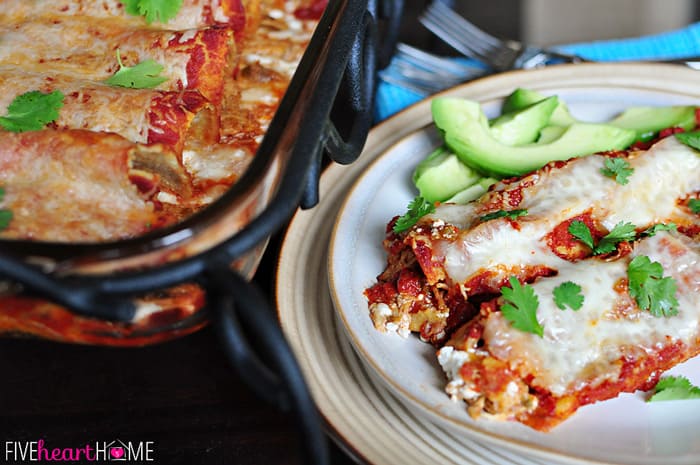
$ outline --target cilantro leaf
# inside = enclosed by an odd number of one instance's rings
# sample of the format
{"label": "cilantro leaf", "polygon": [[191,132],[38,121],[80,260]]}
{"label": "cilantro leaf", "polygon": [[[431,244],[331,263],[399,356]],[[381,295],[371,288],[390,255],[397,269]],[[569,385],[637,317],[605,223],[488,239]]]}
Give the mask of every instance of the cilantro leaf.
{"label": "cilantro leaf", "polygon": [[697,150],[700,150],[700,130],[689,132],[683,132],[675,134],[677,140],[686,145]]}
{"label": "cilantro leaf", "polygon": [[657,223],[643,231],[641,234],[645,236],[650,237],[654,236],[657,232],[666,231],[673,231],[677,230],[676,224],[672,222],[667,223]]}
{"label": "cilantro leaf", "polygon": [[417,223],[419,219],[426,215],[435,211],[435,207],[433,203],[426,200],[420,196],[413,199],[408,205],[408,209],[407,213],[397,219],[393,227],[393,232],[398,233],[407,230]]}
{"label": "cilantro leaf", "polygon": [[632,168],[627,160],[619,158],[606,158],[604,162],[604,168],[601,168],[600,172],[606,176],[614,179],[618,184],[623,185],[628,184],[628,177],[633,173],[634,169]]}
{"label": "cilantro leaf", "polygon": [[[0,212],[0,230],[7,228],[9,224],[13,217],[12,211],[3,209]],[[5,190],[4,188],[0,187],[0,202],[4,200]]]}
{"label": "cilantro leaf", "polygon": [[165,23],[176,16],[182,6],[183,0],[119,0],[125,6],[125,10],[128,14],[138,16],[144,16],[148,24],[157,21]]}
{"label": "cilantro leaf", "polygon": [[516,209],[508,211],[504,210],[500,210],[483,215],[480,219],[481,222],[489,221],[494,219],[506,217],[514,221],[518,217],[527,215],[528,211],[525,209]]}
{"label": "cilantro leaf", "polygon": [[9,225],[12,219],[13,219],[13,215],[12,211],[3,209],[4,210],[0,210],[0,230],[6,229]]}
{"label": "cilantro leaf", "polygon": [[654,317],[671,316],[678,314],[678,302],[675,296],[676,292],[676,281],[671,277],[663,277],[663,269],[660,263],[651,261],[647,256],[640,255],[634,258],[627,267],[628,283],[630,296],[634,298],[641,310],[648,310]]}
{"label": "cilantro leaf", "polygon": [[700,199],[690,199],[688,202],[688,206],[693,214],[700,214]]}
{"label": "cilantro leaf", "polygon": [[543,328],[536,318],[536,313],[539,303],[538,298],[531,286],[527,285],[522,286],[515,276],[511,276],[509,280],[510,288],[505,286],[501,288],[502,297],[507,303],[501,306],[501,314],[517,329],[543,337]]}
{"label": "cilantro leaf", "polygon": [[592,236],[590,230],[586,224],[582,221],[578,220],[575,220],[570,223],[568,228],[568,232],[577,239],[593,250],[595,247]]}
{"label": "cilantro leaf", "polygon": [[625,223],[621,222],[614,226],[612,230],[599,241],[597,245],[594,244],[592,235],[588,226],[582,221],[576,220],[571,222],[568,228],[569,233],[590,248],[594,255],[606,254],[614,251],[617,243],[625,241],[630,241],[636,238],[635,226],[630,222]]}
{"label": "cilantro leaf", "polygon": [[47,94],[37,91],[30,91],[15,97],[8,107],[6,116],[0,116],[0,126],[9,131],[16,132],[20,132],[38,130],[42,129],[45,125],[58,119],[59,115],[59,111],[63,105],[64,94],[57,90]]}
{"label": "cilantro leaf", "polygon": [[554,301],[559,309],[564,310],[567,306],[573,310],[578,310],[583,306],[584,297],[581,293],[582,289],[578,284],[570,281],[565,281],[553,290]]}
{"label": "cilantro leaf", "polygon": [[654,388],[654,393],[646,402],[659,401],[694,399],[700,399],[700,387],[694,386],[685,376],[668,376],[660,379]]}
{"label": "cilantro leaf", "polygon": [[626,222],[628,223],[619,222],[608,234],[601,239],[592,252],[596,255],[609,253],[614,251],[617,243],[625,241],[633,241],[636,237],[636,232],[635,227],[632,223]]}
{"label": "cilantro leaf", "polygon": [[126,13],[131,15],[138,16],[140,15],[139,8],[139,6],[140,0],[120,0],[120,2],[124,5]]}
{"label": "cilantro leaf", "polygon": [[166,77],[158,76],[163,70],[164,66],[151,59],[141,62],[136,65],[131,67],[123,65],[119,50],[116,53],[118,63],[120,68],[115,72],[116,73],[104,81],[107,85],[138,89],[153,88],[168,80]]}

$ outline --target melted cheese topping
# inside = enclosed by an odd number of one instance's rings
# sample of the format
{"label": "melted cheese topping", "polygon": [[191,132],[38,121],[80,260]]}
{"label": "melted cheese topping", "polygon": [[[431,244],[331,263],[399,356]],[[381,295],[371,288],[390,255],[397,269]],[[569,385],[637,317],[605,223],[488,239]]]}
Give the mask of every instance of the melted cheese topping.
{"label": "melted cheese topping", "polygon": [[611,230],[619,221],[629,221],[640,229],[662,221],[668,221],[678,209],[676,202],[680,197],[700,190],[700,159],[696,152],[672,138],[667,138],[656,144],[648,151],[628,160],[634,171],[628,184],[623,186],[600,173],[605,159],[604,155],[593,155],[573,160],[561,168],[538,172],[534,177],[534,185],[522,189],[522,200],[516,208],[528,209],[528,215],[518,218],[517,230],[508,219],[498,219],[472,225],[478,222],[473,205],[459,206],[450,205],[438,207],[431,218],[447,220],[461,216],[461,226],[466,228],[456,241],[434,241],[433,248],[435,255],[444,257],[444,268],[449,278],[455,282],[464,282],[473,275],[485,269],[496,270],[507,273],[528,265],[544,265],[554,269],[566,267],[568,263],[550,250],[544,238],[559,223],[588,211],[602,220],[604,226]]}
{"label": "melted cheese topping", "polygon": [[[4,16],[3,22],[11,22],[18,23],[25,20],[46,17],[54,18],[59,17],[86,16],[97,18],[107,18],[113,21],[119,21],[129,25],[142,27],[145,23],[142,17],[125,15],[123,2],[118,0],[3,0],[2,9],[0,16]],[[197,28],[218,23],[226,24],[236,20],[236,8],[242,4],[239,0],[220,0],[216,1],[184,0],[176,16],[165,24],[155,22],[148,26],[152,28],[183,29]],[[257,1],[246,0],[245,5],[252,4],[257,8]],[[245,12],[252,13],[252,6]]]}
{"label": "melted cheese topping", "polygon": [[[667,344],[678,341],[693,346],[700,333],[698,312],[700,308],[700,246],[683,236],[660,233],[653,237],[643,240],[629,257],[611,262],[591,259],[562,268],[558,276],[537,281],[532,286],[539,300],[537,318],[544,328],[544,338],[514,329],[499,311],[490,314],[485,324],[484,338],[491,354],[499,359],[507,360],[522,373],[535,374],[532,385],[544,387],[556,395],[580,388],[589,383],[596,384],[606,379],[617,380],[620,367],[616,362],[632,348],[646,352]],[[663,266],[665,276],[672,276],[677,284],[678,314],[670,317],[656,317],[632,304],[628,295],[615,289],[615,284],[626,277],[627,267],[632,257],[641,255],[648,256],[652,262],[657,261]],[[582,308],[577,311],[558,309],[553,300],[553,289],[566,281],[573,281],[581,286],[585,298]]]}
{"label": "melted cheese topping", "polygon": [[[128,140],[136,154],[146,145],[149,153],[163,152],[163,158],[177,157],[175,175],[171,175],[170,163],[161,163],[155,155],[138,166],[139,174],[130,173],[134,191],[141,195],[141,203],[163,212],[158,221],[137,221],[137,226],[119,231],[109,228],[114,238],[131,237],[145,230],[144,224],[162,227],[173,223],[219,197],[248,167],[287,87],[317,22],[313,19],[300,21],[293,16],[300,2],[274,1],[263,4],[258,0],[184,0],[175,18],[164,24],[156,21],[148,25],[144,17],[125,14],[123,3],[117,0],[70,0],[40,1],[6,0],[0,11],[0,108],[6,108],[17,95],[36,90],[43,92],[59,90],[66,96],[58,118],[50,127],[59,130],[86,130],[109,137],[116,134]],[[118,71],[117,50],[124,66],[130,67],[150,59],[163,66],[160,76],[167,79],[155,89],[133,89],[106,85],[104,81]],[[76,176],[85,185],[61,191],[67,205],[71,205],[71,194],[104,189],[101,177]],[[48,238],[59,241],[71,240],[76,236],[57,226],[45,225],[45,231],[27,233],[30,238]],[[110,238],[104,231],[96,231],[93,238],[83,231],[79,240],[102,240]],[[256,64],[255,72],[243,73],[247,60],[243,57],[251,57]],[[8,200],[13,198],[13,180],[7,178]],[[30,215],[18,214],[14,221],[26,221]],[[37,149],[27,155],[29,159],[39,154]],[[87,217],[80,211],[79,220],[88,222]]]}
{"label": "melted cheese topping", "polygon": [[[152,30],[138,30],[124,29],[110,20],[92,20],[92,26],[86,28],[84,18],[67,18],[60,21],[48,19],[44,22],[34,22],[0,27],[0,64],[11,65],[46,73],[46,63],[50,63],[53,71],[72,75],[80,78],[101,81],[106,79],[119,69],[115,53],[118,48],[124,66],[133,66],[148,59],[156,61],[164,67],[160,75],[168,79],[159,88],[165,90],[176,90],[184,88],[199,88],[189,81],[188,66],[195,58],[195,40],[202,41],[205,34],[218,34],[226,37],[226,30],[186,30],[181,32]],[[211,75],[201,78],[204,85],[213,79],[222,82],[222,76]],[[62,42],[60,47],[55,46],[55,37],[61,37]],[[222,50],[213,50],[217,53],[226,53]],[[73,33],[66,34],[67,29]]]}
{"label": "melted cheese topping", "polygon": [[0,183],[8,188],[1,207],[12,211],[13,219],[3,233],[4,237],[55,240],[58,235],[61,239],[78,242],[99,239],[122,238],[144,233],[157,219],[152,204],[144,200],[129,178],[129,163],[135,152],[133,144],[115,135],[104,135],[87,131],[46,131],[4,134],[0,150]]}

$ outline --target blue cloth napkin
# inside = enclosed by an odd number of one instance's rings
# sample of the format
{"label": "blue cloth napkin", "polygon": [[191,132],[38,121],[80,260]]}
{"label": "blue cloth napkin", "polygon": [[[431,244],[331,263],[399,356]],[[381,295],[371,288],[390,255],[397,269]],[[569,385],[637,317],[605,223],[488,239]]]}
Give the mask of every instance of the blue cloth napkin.
{"label": "blue cloth napkin", "polygon": [[[641,37],[599,41],[563,45],[555,48],[561,51],[581,56],[594,61],[621,61],[655,59],[668,59],[692,56],[700,56],[700,23],[694,23],[685,28],[663,33]],[[378,86],[375,104],[375,121],[379,122],[408,106],[428,96],[429,95],[399,86],[381,78]],[[389,76],[392,72],[393,61],[384,72]],[[477,63],[461,59],[454,59],[473,66]]]}

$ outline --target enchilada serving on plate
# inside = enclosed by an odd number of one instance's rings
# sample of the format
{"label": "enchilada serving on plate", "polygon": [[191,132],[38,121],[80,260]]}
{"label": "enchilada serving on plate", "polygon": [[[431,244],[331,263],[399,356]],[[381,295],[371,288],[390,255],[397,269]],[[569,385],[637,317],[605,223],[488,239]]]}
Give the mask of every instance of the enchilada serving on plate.
{"label": "enchilada serving on plate", "polygon": [[[698,451],[693,435],[685,433],[699,409],[698,401],[648,402],[657,380],[685,376],[692,384],[699,385],[697,349],[697,173],[697,151],[670,136],[651,146],[557,162],[525,175],[499,181],[479,201],[464,205],[442,203],[403,232],[395,233],[392,218],[404,214],[418,193],[411,177],[417,165],[445,141],[432,123],[428,101],[399,116],[417,118],[412,131],[377,150],[366,171],[358,176],[341,206],[329,249],[329,281],[332,300],[358,355],[405,404],[453,432],[566,463],[696,463]],[[699,94],[694,83],[695,75],[673,67],[630,65],[583,65],[496,76],[448,91],[445,96],[477,100],[489,118],[498,116],[504,98],[517,87],[531,87],[548,96],[557,95],[569,104],[573,117],[604,123],[632,106],[696,105]],[[624,184],[601,172],[609,158],[624,160],[633,171]],[[527,323],[515,322],[511,314],[529,307],[536,309]],[[571,223],[590,234],[590,246],[569,231]],[[369,311],[373,300],[386,306]]]}
{"label": "enchilada serving on plate", "polygon": [[[609,155],[592,155],[549,165],[529,175],[496,184],[486,196],[465,205],[443,204],[406,232],[397,234],[389,226],[385,249],[389,252],[389,265],[377,284],[367,290],[372,320],[382,331],[390,327],[419,332],[422,338],[442,346],[437,355],[450,380],[446,389],[453,398],[467,400],[470,413],[522,421],[538,429],[548,429],[573,413],[579,406],[615,396],[621,392],[652,388],[663,371],[698,353],[697,313],[700,306],[700,251],[697,241],[700,219],[688,206],[700,188],[700,158],[697,151],[670,137],[643,151],[616,152],[614,156],[628,161],[632,174],[624,186],[599,173]],[[648,303],[636,298],[632,267],[642,268],[644,260],[647,268],[662,269],[662,275],[641,283]],[[568,286],[578,290],[576,310],[558,306],[556,296]],[[570,233],[573,224],[588,230],[597,245],[592,249]],[[520,292],[516,321],[504,316],[509,304],[506,295]],[[602,250],[604,238],[623,227],[628,229],[626,236]],[[652,235],[650,227],[673,224],[675,231],[661,231]],[[516,212],[520,215],[500,216],[494,212]],[[530,305],[531,321],[524,319]]]}

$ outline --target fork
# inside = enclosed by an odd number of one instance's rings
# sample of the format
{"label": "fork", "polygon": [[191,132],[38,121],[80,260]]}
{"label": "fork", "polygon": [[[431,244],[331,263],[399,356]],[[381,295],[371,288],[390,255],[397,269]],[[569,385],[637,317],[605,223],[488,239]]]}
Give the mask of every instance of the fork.
{"label": "fork", "polygon": [[482,76],[489,73],[483,67],[461,63],[453,58],[441,57],[416,48],[404,43],[399,43],[396,47],[396,52],[389,67],[379,72],[379,76],[383,81],[403,87],[422,94],[432,94]]}
{"label": "fork", "polygon": [[497,72],[513,69],[530,69],[555,62],[559,63],[563,62],[570,63],[582,62],[587,60],[577,56],[558,52],[553,50],[527,45],[517,41],[497,38],[485,32],[458,14],[440,0],[434,0],[418,19],[430,31],[465,56],[476,58],[489,66]]}

